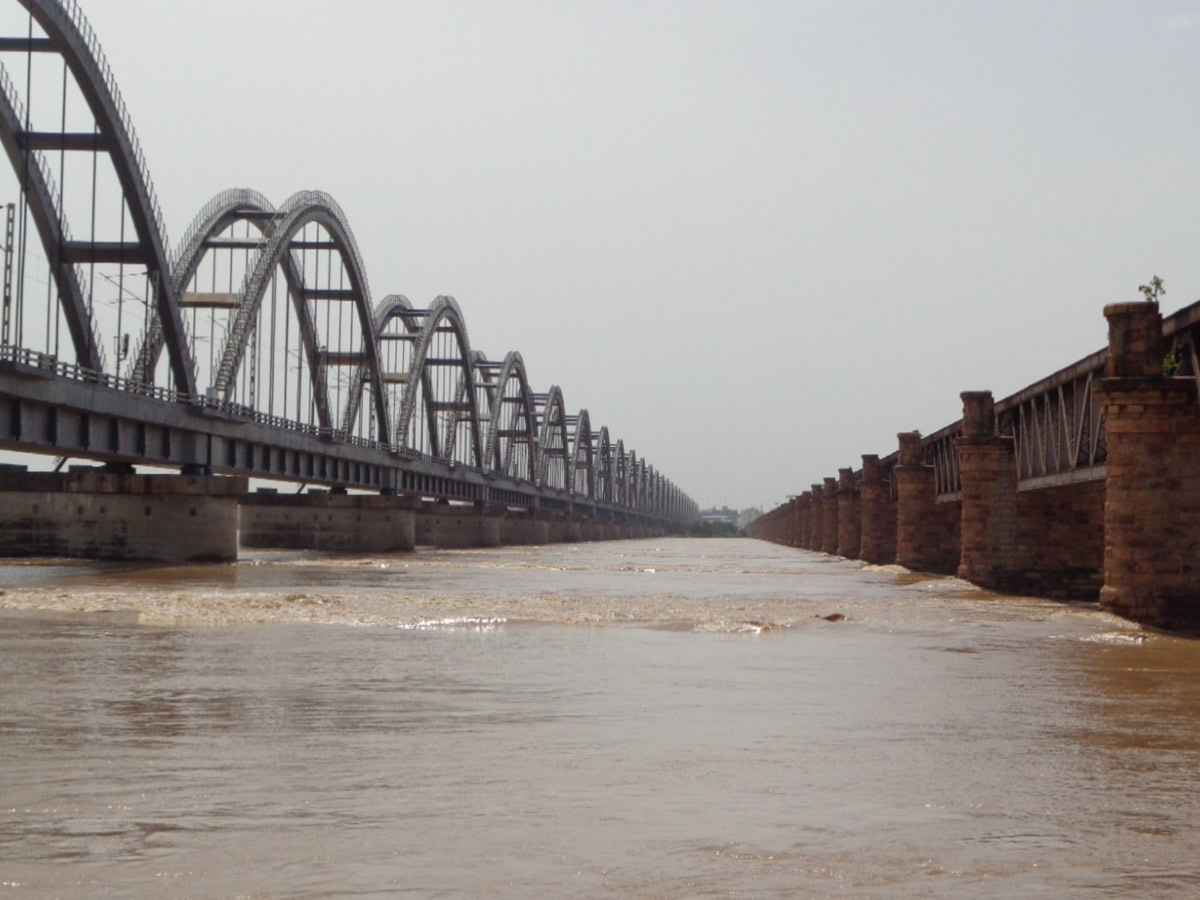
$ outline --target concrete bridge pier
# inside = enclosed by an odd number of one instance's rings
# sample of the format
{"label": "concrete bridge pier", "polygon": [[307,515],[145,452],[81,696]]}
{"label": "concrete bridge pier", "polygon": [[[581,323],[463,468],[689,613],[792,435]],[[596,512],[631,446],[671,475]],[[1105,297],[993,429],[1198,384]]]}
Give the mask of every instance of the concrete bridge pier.
{"label": "concrete bridge pier", "polygon": [[321,490],[298,494],[285,494],[261,490],[240,499],[240,545],[247,548],[298,549],[352,553],[385,553],[415,549],[416,498],[387,495],[352,495]]}
{"label": "concrete bridge pier", "polygon": [[1100,382],[1098,394],[1106,413],[1107,459],[1105,514],[1104,583],[1099,595],[1102,608],[1135,621],[1165,629],[1200,629],[1200,474],[1196,473],[1200,452],[1200,413],[1193,378],[1168,378],[1163,373],[1164,348],[1161,317],[1156,303],[1137,302],[1108,305],[1104,310],[1109,326],[1109,352],[1105,377]]}
{"label": "concrete bridge pier", "polygon": [[959,562],[959,504],[937,502],[934,466],[924,464],[920,433],[915,431],[899,434],[899,458],[894,469],[897,487],[896,563],[912,570],[953,574]]}
{"label": "concrete bridge pier", "polygon": [[53,556],[110,560],[140,560],[171,563],[196,562],[226,562],[236,560],[238,544],[238,500],[248,489],[247,477],[140,475],[127,471],[109,471],[99,468],[83,468],[64,473],[31,473],[18,469],[0,472],[0,556]]}
{"label": "concrete bridge pier", "polygon": [[510,512],[500,520],[500,540],[503,545],[519,545],[544,544],[549,542],[549,528],[547,520],[536,515],[531,509],[523,512],[514,513]]}
{"label": "concrete bridge pier", "polygon": [[823,494],[824,488],[822,484],[814,483],[811,487],[811,522],[810,537],[807,549],[818,552],[822,551],[824,539],[824,501]]}
{"label": "concrete bridge pier", "polygon": [[500,545],[502,532],[500,524],[505,512],[502,507],[457,506],[434,502],[426,502],[416,513],[416,544],[446,548],[492,547]]}
{"label": "concrete bridge pier", "polygon": [[896,558],[896,507],[890,496],[890,487],[885,480],[882,464],[877,454],[866,454],[862,456],[863,464],[860,484],[861,530],[860,558],[866,562],[878,565],[892,564]]}
{"label": "concrete bridge pier", "polygon": [[962,436],[954,443],[959,462],[962,487],[960,560],[957,571],[958,577],[988,588],[1007,590],[1017,587],[1017,468],[1012,438],[996,436],[993,396],[990,391],[969,391],[961,394],[963,405]]}
{"label": "concrete bridge pier", "polygon": [[561,541],[569,543],[576,543],[581,542],[584,538],[584,527],[582,522],[573,518],[567,518],[562,523],[562,536]]}
{"label": "concrete bridge pier", "polygon": [[852,468],[840,468],[837,494],[838,510],[838,542],[836,551],[837,555],[850,559],[858,559],[861,551],[861,525],[862,519],[860,489]]}

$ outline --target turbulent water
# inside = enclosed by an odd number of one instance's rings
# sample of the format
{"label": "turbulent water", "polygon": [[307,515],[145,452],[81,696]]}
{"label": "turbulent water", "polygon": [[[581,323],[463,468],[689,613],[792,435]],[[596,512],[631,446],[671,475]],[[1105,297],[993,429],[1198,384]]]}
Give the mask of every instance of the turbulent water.
{"label": "turbulent water", "polygon": [[233,566],[155,569],[66,564],[0,567],[0,897],[331,897],[396,895],[421,898],[1188,897],[1200,895],[1200,643],[1143,631],[1090,608],[987,594],[952,579],[929,579],[752,541],[658,540],[348,558],[259,553]]}

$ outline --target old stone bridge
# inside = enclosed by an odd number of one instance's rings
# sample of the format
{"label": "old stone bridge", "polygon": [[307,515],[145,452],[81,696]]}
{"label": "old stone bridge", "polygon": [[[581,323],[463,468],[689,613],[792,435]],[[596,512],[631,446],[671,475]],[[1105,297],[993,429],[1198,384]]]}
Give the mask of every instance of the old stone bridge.
{"label": "old stone bridge", "polygon": [[963,418],[923,438],[918,432],[899,434],[899,449],[886,457],[863,455],[861,468],[846,467],[750,524],[750,533],[764,539],[877,564],[897,563],[914,570],[949,573],[988,588],[1059,598],[1098,599],[1104,609],[1143,623],[1173,629],[1200,629],[1200,362],[1197,355],[1200,302],[1163,319],[1156,301],[1106,306],[1109,346],[997,403],[986,390],[962,393]]}

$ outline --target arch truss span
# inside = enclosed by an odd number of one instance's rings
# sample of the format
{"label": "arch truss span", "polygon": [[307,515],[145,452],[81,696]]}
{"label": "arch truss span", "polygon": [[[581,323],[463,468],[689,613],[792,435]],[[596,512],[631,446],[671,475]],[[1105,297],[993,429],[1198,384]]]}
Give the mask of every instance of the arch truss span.
{"label": "arch truss span", "polygon": [[587,409],[582,409],[574,418],[574,438],[572,442],[572,448],[570,470],[571,492],[575,495],[591,500],[596,499],[596,485],[594,459],[595,454],[594,437],[590,421],[590,416]]}
{"label": "arch truss span", "polygon": [[457,302],[450,296],[438,296],[427,310],[409,310],[408,315],[420,321],[420,328],[413,343],[407,371],[393,381],[401,388],[394,442],[401,451],[450,462],[467,464],[481,469],[485,467],[474,356],[471,350],[465,321]]}
{"label": "arch truss span", "polygon": [[[227,293],[230,316],[217,354],[208,395],[213,401],[263,411],[281,408],[285,417],[328,432],[338,431],[332,410],[346,403],[362,386],[355,381],[364,371],[374,400],[375,426],[386,434],[387,419],[375,327],[376,311],[371,308],[368,282],[357,244],[342,209],[327,193],[304,190],[290,197],[272,216],[269,224],[240,243],[236,233],[226,243],[227,249],[248,251],[240,287]],[[254,218],[242,212],[238,218]]]}
{"label": "arch truss span", "polygon": [[506,355],[500,367],[490,394],[484,445],[484,459],[492,471],[531,482],[537,478],[537,410],[524,362],[520,354],[514,351]]}
{"label": "arch truss span", "polygon": [[621,507],[628,507],[628,457],[625,451],[623,439],[618,439],[614,449],[612,458],[613,468],[613,481],[614,502]]}
{"label": "arch truss span", "polygon": [[[263,194],[249,189],[229,189],[211,198],[196,215],[170,260],[170,288],[180,306],[184,321],[193,337],[193,351],[197,367],[197,384],[203,386],[211,383],[211,359],[205,372],[202,358],[216,353],[205,320],[214,319],[221,321],[221,334],[226,330],[232,309],[233,286],[229,285],[222,293],[216,294],[217,271],[233,274],[236,267],[231,257],[235,247],[245,252],[261,249],[274,222],[275,208]],[[129,378],[145,384],[154,384],[165,343],[165,333],[161,318],[155,313],[137,351],[129,360]],[[204,263],[212,263],[206,292],[199,289],[198,275]],[[210,310],[201,316],[196,310]]]}
{"label": "arch truss span", "polygon": [[567,492],[570,485],[570,433],[562,392],[559,386],[553,385],[546,394],[534,394],[538,410],[538,485]]}
{"label": "arch truss span", "polygon": [[[169,280],[168,244],[161,214],[139,142],[99,42],[75,0],[17,0],[29,15],[25,34],[1,36],[0,45],[7,66],[20,67],[25,93],[23,104],[16,104],[12,78],[6,80],[3,92],[5,148],[20,178],[19,257],[15,307],[4,336],[7,343],[32,349],[40,342],[51,356],[65,355],[60,325],[65,323],[76,364],[102,372],[106,364],[100,349],[111,338],[115,353],[111,374],[116,375],[129,350],[130,334],[147,334],[152,315],[160,318],[169,350],[172,387],[189,396],[196,392],[189,337]],[[26,292],[27,264],[37,269],[26,234],[27,213],[35,219],[49,276],[58,289],[58,298],[47,298],[44,319],[32,307],[38,300]],[[45,176],[57,171],[55,185]]]}
{"label": "arch truss span", "polygon": [[595,499],[610,504],[615,502],[614,481],[615,472],[614,467],[613,451],[607,426],[602,426],[595,437],[595,458],[596,462],[595,485]]}

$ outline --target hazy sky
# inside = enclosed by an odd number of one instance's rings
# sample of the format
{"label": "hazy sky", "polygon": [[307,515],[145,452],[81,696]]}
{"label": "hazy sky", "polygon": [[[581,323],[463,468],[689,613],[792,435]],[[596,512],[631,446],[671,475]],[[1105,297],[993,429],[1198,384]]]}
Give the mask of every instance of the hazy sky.
{"label": "hazy sky", "polygon": [[302,187],[327,190],[342,203],[362,249],[375,299],[396,291],[421,304],[444,292],[460,301],[474,346],[495,358],[521,350],[536,391],[558,383],[571,410],[582,407],[704,505],[773,505],[868,454],[894,451],[898,430],[935,430],[960,416],[960,390],[991,388],[998,399],[1104,345],[1103,303],[1140,298],[1136,287],[1156,273],[1166,280],[1166,312],[1200,298],[1200,2],[894,2],[412,2],[396,0],[84,0],[138,130],[174,241],[208,197],[227,187],[256,187],[277,203]]}

